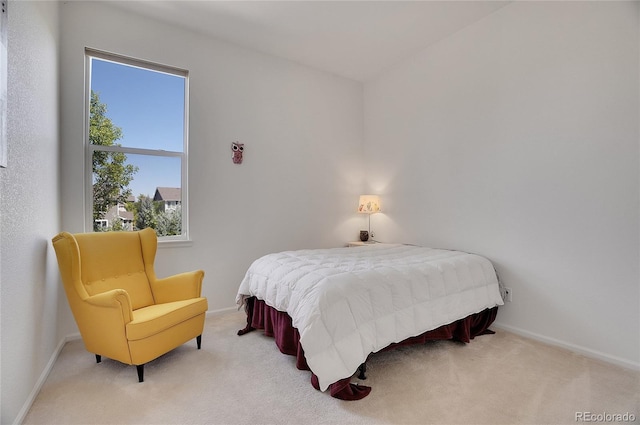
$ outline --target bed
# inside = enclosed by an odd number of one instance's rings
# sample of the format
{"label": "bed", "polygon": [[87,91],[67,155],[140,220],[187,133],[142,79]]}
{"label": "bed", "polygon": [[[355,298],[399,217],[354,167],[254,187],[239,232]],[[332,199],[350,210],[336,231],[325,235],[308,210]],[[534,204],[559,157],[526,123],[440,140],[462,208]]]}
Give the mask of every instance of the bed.
{"label": "bed", "polygon": [[252,263],[239,287],[235,302],[246,307],[247,327],[237,333],[242,335],[256,328],[264,329],[266,335],[274,336],[282,353],[296,355],[298,368],[312,371],[312,384],[321,391],[330,390],[332,396],[343,399],[358,399],[366,396],[371,388],[350,384],[350,379],[359,368],[363,374],[368,355],[402,344],[420,342],[432,339],[457,339],[467,342],[477,335],[489,332],[488,328],[495,318],[498,306],[503,304],[498,278],[492,263],[484,257],[464,252],[398,244],[372,244],[361,247],[287,251],[265,255]]}

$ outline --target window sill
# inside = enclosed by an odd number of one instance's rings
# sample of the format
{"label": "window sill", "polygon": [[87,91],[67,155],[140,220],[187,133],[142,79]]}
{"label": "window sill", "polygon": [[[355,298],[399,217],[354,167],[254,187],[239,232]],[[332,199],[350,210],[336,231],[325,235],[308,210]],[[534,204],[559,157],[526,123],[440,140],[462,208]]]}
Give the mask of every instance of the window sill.
{"label": "window sill", "polygon": [[173,240],[169,239],[165,240],[158,239],[158,247],[159,249],[164,248],[171,248],[190,247],[194,244],[192,240]]}

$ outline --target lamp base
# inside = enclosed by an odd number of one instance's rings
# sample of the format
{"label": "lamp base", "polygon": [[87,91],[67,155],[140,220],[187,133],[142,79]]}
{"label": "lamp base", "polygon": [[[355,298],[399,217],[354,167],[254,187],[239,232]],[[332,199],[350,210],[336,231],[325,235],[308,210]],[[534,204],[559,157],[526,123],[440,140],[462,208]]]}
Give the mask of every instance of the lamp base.
{"label": "lamp base", "polygon": [[363,231],[360,231],[360,240],[363,242],[365,242],[369,240],[369,232],[365,230],[361,230]]}

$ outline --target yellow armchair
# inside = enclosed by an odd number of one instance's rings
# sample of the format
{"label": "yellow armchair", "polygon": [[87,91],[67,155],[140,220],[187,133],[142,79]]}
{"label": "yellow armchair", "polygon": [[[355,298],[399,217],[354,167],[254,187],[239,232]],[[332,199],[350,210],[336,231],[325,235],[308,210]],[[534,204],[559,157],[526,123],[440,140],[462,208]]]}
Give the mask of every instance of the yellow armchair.
{"label": "yellow armchair", "polygon": [[157,237],[154,230],[150,228],[134,232],[60,233],[52,239],[63,283],[70,307],[87,350],[95,354],[98,364],[103,356],[137,367],[139,382],[144,382],[144,364],[195,338],[199,349],[208,304],[207,299],[201,296],[201,289],[204,272],[200,270],[159,279],[155,275],[154,264],[157,247]]}

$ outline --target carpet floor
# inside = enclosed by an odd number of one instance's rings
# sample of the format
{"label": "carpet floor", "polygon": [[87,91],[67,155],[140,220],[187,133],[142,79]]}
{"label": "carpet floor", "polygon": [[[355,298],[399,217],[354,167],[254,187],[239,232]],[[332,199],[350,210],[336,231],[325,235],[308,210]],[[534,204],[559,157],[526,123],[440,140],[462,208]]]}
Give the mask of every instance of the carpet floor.
{"label": "carpet floor", "polygon": [[232,311],[207,317],[201,350],[197,350],[194,340],[145,365],[145,382],[138,383],[135,367],[107,359],[98,364],[79,339],[64,346],[47,379],[24,420],[24,424],[573,424],[597,420],[610,423],[630,418],[640,423],[640,373],[593,359],[500,330],[494,335],[479,336],[469,344],[447,341],[430,342],[424,345],[405,347],[373,355],[367,363],[367,380],[361,383],[372,387],[372,393],[363,400],[348,402],[335,399],[311,387],[309,371],[296,370],[294,358],[280,353],[273,340],[257,331],[238,338],[236,331],[245,325],[245,313]]}

